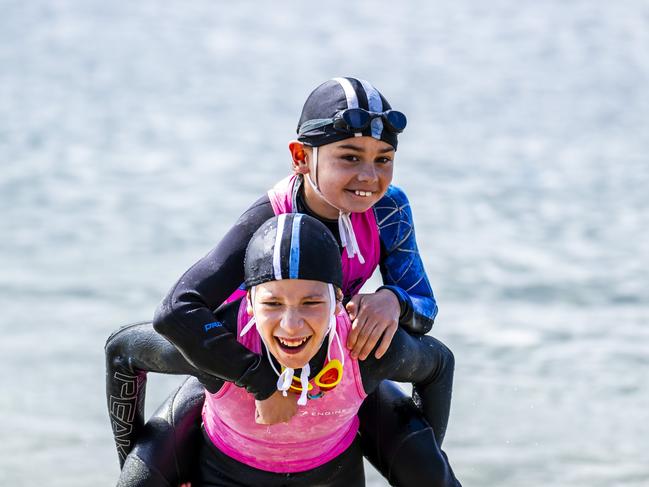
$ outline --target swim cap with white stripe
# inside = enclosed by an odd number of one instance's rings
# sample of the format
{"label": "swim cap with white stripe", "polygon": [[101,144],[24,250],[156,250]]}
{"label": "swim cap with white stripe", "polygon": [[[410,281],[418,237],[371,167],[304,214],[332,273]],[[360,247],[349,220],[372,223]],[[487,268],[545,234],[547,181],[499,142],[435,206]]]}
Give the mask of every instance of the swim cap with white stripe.
{"label": "swim cap with white stripe", "polygon": [[342,267],[339,246],[331,232],[322,222],[308,215],[297,213],[280,214],[268,220],[255,232],[248,245],[244,261],[245,285],[249,288],[265,282],[286,279],[299,279],[314,280],[333,284],[339,288],[342,287]]}
{"label": "swim cap with white stripe", "polygon": [[[310,120],[333,118],[338,113],[349,108],[360,108],[372,112],[383,112],[392,108],[390,104],[377,89],[365,80],[348,77],[338,77],[327,81],[316,88],[309,96],[304,105],[297,129],[298,134],[303,123]],[[342,132],[335,129],[331,124],[298,136],[298,140],[307,145],[315,147],[354,137],[355,133]],[[397,148],[397,134],[384,128],[382,120],[378,118],[372,121],[371,125],[358,134],[366,136],[370,136],[383,141]]]}

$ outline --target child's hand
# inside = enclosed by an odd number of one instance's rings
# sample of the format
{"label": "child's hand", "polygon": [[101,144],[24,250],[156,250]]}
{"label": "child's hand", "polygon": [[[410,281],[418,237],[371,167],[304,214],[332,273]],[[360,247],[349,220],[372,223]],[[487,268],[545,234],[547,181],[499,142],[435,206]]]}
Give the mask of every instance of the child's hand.
{"label": "child's hand", "polygon": [[281,391],[277,391],[267,399],[262,401],[255,400],[256,408],[255,420],[257,424],[265,424],[270,425],[280,423],[287,422],[297,413],[297,402],[298,396],[289,392],[285,398]]}
{"label": "child's hand", "polygon": [[398,328],[398,321],[400,314],[400,304],[394,293],[387,289],[383,289],[375,293],[354,295],[346,307],[352,322],[352,329],[348,336],[347,346],[351,351],[351,356],[360,360],[365,360],[377,343],[379,339],[383,337],[380,344],[375,353],[377,359],[381,358],[388,349],[394,335]]}

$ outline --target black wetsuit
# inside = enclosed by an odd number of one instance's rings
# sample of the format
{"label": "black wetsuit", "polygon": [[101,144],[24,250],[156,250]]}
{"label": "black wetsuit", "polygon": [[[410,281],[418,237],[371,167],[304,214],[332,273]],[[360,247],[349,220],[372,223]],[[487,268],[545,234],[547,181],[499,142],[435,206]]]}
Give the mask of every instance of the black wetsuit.
{"label": "black wetsuit", "polygon": [[[203,328],[213,320],[212,313],[243,283],[243,262],[246,248],[251,237],[262,224],[274,215],[268,196],[264,195],[247,210],[243,214],[218,245],[184,273],[158,307],[154,319],[154,325],[157,331],[170,340],[192,364],[209,373],[212,365],[204,343],[217,331]],[[404,192],[391,185],[382,199],[374,205],[381,249],[380,268],[385,287],[395,293],[401,308],[399,323],[405,329],[412,334],[424,334],[431,330],[437,311],[437,305],[417,248],[411,211]],[[315,214],[307,207],[301,192],[298,179],[294,205],[298,210],[316,218],[325,224],[340,243],[337,221],[324,219]],[[363,283],[357,282],[347,291],[354,295]],[[443,430],[436,430],[440,444],[444,434]],[[271,394],[273,390],[267,389],[266,394]]]}
{"label": "black wetsuit", "polygon": [[[212,351],[217,341],[219,347],[227,346],[241,354],[241,345],[217,327],[206,333],[205,325],[213,321],[213,311],[243,282],[243,257],[250,237],[263,222],[275,215],[266,194],[247,210],[217,246],[183,275],[162,302],[156,313],[154,324],[157,330],[174,344],[186,359],[185,367],[193,366],[194,372],[178,370],[173,373],[199,374],[208,390],[215,388],[211,382],[219,369],[223,374],[222,364],[216,362]],[[414,335],[427,333],[431,328],[437,312],[437,306],[417,249],[411,212],[405,193],[391,185],[387,193],[374,207],[379,232],[381,249],[380,268],[385,287],[393,291],[399,300],[401,310],[399,322],[401,327]],[[414,435],[407,441],[401,442],[401,432],[409,430],[402,425],[420,425],[423,432],[428,426],[420,412],[397,386],[386,382],[367,398],[359,414],[364,454],[387,479],[404,485],[412,469],[393,468],[394,457],[383,445],[398,445],[399,454],[414,461],[429,448],[423,435]],[[255,355],[250,352],[237,363],[228,362],[231,371],[227,375],[260,399],[268,398],[275,389],[276,376]],[[431,419],[434,432],[433,443],[442,444],[450,411],[452,367],[447,368],[449,388],[440,389],[439,395],[434,401],[438,412]],[[196,392],[190,384],[175,396],[172,408],[175,412],[174,420],[193,425],[197,421]],[[336,221],[325,220],[310,212],[299,190],[294,199],[294,207],[319,219],[339,238]],[[124,398],[133,396],[131,389],[143,375],[134,374],[123,384]],[[119,426],[119,421],[114,419],[125,443],[129,434],[137,432],[141,425]],[[390,414],[393,418],[383,421],[382,430],[377,431],[377,419]],[[440,353],[446,354],[442,362],[452,363],[453,357],[445,347]],[[122,445],[121,459],[134,446]],[[424,457],[420,463],[425,464],[424,469],[433,464]],[[391,430],[386,425],[400,424]],[[407,465],[403,460],[394,465]],[[160,414],[170,411],[164,408]]]}
{"label": "black wetsuit", "polygon": [[[400,396],[384,378],[413,383],[418,405],[410,401],[392,402],[391,407],[404,408],[403,414],[393,411],[388,413],[389,423],[385,424],[379,408],[370,407],[371,414],[380,416],[365,418],[376,426],[373,434],[359,439],[338,458],[309,472],[290,474],[277,474],[261,471],[242,464],[220,453],[207,438],[200,453],[200,468],[187,473],[199,485],[364,485],[361,457],[361,441],[364,449],[381,449],[387,451],[378,454],[390,459],[386,469],[401,472],[392,479],[400,485],[458,485],[444,453],[437,448],[432,429],[426,423],[398,424],[394,417],[413,422],[412,408],[417,408],[431,423],[446,404],[439,404],[440,398],[449,398],[452,385],[453,365],[452,355],[442,343],[429,336],[414,337],[399,329],[386,353],[379,361],[373,355],[358,363],[365,392],[371,393],[379,387],[384,387],[384,396],[396,398]],[[176,451],[178,442],[187,446],[193,425],[176,425],[174,415],[182,419],[186,414],[178,414],[173,403],[153,418],[153,424],[143,428],[143,406],[146,375],[148,371],[194,375],[212,392],[218,391],[226,379],[246,387],[247,361],[254,355],[261,367],[269,367],[267,356],[253,354],[244,347],[232,347],[235,340],[237,302],[220,308],[215,318],[224,325],[222,335],[210,347],[215,369],[219,369],[219,377],[205,374],[189,364],[175,348],[156,333],[149,323],[126,326],[112,335],[107,342],[107,387],[109,407],[116,440],[121,455],[132,451],[133,443],[137,446],[124,465],[120,485],[164,485],[170,478],[176,480],[179,464],[191,464],[190,459],[182,459],[184,447]],[[400,444],[389,444],[386,440],[412,441],[415,436],[418,446],[406,450],[418,452],[419,459],[404,455]],[[324,345],[311,361],[313,375],[321,370],[327,351]],[[401,428],[402,432],[389,431]],[[165,429],[164,424],[174,425]],[[200,476],[193,476],[199,470]]]}

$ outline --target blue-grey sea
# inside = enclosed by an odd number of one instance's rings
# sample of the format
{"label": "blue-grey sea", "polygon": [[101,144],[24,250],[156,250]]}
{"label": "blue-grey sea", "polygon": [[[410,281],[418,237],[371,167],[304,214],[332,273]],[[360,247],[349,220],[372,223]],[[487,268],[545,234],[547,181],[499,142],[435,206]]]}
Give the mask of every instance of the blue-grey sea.
{"label": "blue-grey sea", "polygon": [[[444,448],[464,486],[491,487],[567,486],[572,487],[649,486],[649,4],[643,0],[521,0],[262,2],[183,1],[0,0],[0,484],[15,486],[107,486],[115,484],[119,471],[104,399],[103,344],[109,333],[120,324],[148,318],[178,276],[216,243],[243,210],[290,169],[287,142],[293,138],[302,103],[313,88],[330,77],[352,75],[371,80],[410,121],[399,145],[394,180],[411,198],[420,249],[441,310],[432,333],[451,346],[457,361],[451,418]],[[153,378],[147,404],[151,411],[178,379]],[[388,484],[368,467],[368,486]]]}

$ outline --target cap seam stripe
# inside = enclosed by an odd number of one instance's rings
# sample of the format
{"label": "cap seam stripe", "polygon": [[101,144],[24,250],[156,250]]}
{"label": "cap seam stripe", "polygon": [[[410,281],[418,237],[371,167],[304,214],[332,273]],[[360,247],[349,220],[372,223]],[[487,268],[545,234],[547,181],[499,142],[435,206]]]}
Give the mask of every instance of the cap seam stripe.
{"label": "cap seam stripe", "polygon": [[[368,99],[369,111],[379,113],[383,112],[383,103],[377,90],[366,80],[358,79],[362,85]],[[383,122],[380,118],[376,118],[371,121],[371,129],[372,137],[380,140],[383,130]]]}
{"label": "cap seam stripe", "polygon": [[300,246],[300,222],[302,218],[302,214],[296,214],[293,220],[291,235],[291,239],[289,263],[289,279],[297,279],[299,272]]}
{"label": "cap seam stripe", "polygon": [[282,236],[284,228],[286,218],[286,214],[281,214],[283,215],[279,215],[277,226],[277,231],[275,241],[273,256],[273,267],[275,280],[282,280],[281,263],[281,248]]}

